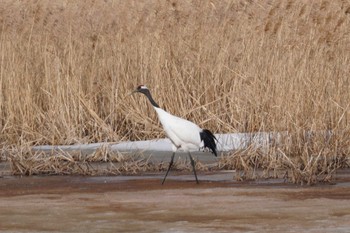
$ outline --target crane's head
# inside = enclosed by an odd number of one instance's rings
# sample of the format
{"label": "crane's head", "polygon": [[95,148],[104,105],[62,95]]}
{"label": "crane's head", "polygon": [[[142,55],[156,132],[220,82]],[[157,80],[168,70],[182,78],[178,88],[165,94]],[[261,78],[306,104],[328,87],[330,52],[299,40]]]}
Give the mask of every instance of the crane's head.
{"label": "crane's head", "polygon": [[149,93],[149,89],[144,85],[139,85],[132,93],[132,94],[137,92],[142,93],[146,95]]}
{"label": "crane's head", "polygon": [[154,101],[148,88],[144,85],[140,85],[130,94],[136,93],[136,92],[144,94],[149,100],[153,106],[159,108],[159,105]]}

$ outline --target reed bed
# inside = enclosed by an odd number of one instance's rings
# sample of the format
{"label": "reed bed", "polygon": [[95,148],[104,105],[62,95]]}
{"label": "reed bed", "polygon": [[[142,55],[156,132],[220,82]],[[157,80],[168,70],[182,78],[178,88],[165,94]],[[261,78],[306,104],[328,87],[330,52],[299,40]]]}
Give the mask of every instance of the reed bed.
{"label": "reed bed", "polygon": [[[297,136],[293,135],[287,135],[283,137],[282,142],[265,148],[258,147],[257,145],[252,144],[244,150],[238,150],[231,153],[227,156],[222,157],[218,165],[219,169],[236,169],[235,180],[250,180],[272,178],[277,178],[284,179],[285,182],[290,182],[303,185],[305,184],[310,185],[318,183],[332,182],[337,170],[343,168],[350,168],[350,163],[349,154],[350,152],[347,139],[349,135],[339,135],[335,133],[320,133],[316,134],[306,134]],[[295,140],[299,141],[296,144]],[[301,143],[299,140],[303,140]]]}
{"label": "reed bed", "polygon": [[[0,4],[0,137],[3,147],[12,146],[20,148],[28,145],[51,144],[67,144],[160,138],[164,136],[155,114],[143,96],[127,96],[138,84],[146,84],[152,91],[156,101],[169,112],[191,120],[217,133],[238,132],[283,131],[292,135],[292,141],[271,150],[267,155],[276,154],[275,158],[285,158],[284,166],[294,167],[288,161],[314,175],[314,157],[323,164],[334,159],[346,162],[349,156],[350,78],[350,2],[342,0],[293,1],[289,0],[257,1],[232,0],[194,1],[133,1],[111,0],[101,1],[31,0],[23,2],[8,0],[3,0]],[[320,131],[339,132],[330,145],[324,143],[323,139],[310,144],[304,137],[305,132],[315,132]],[[256,158],[263,165],[270,157],[251,151],[240,153],[249,160]],[[233,151],[231,158],[235,161],[238,153]]]}

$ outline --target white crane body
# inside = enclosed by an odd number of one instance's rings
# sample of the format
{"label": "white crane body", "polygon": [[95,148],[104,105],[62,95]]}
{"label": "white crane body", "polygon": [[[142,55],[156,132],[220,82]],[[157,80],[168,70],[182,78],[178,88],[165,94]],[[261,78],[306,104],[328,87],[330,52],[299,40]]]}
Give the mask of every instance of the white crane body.
{"label": "white crane body", "polygon": [[187,120],[172,115],[160,108],[154,107],[155,110],[167,136],[172,142],[175,148],[173,146],[173,151],[176,151],[177,149],[181,149],[187,152],[190,151],[198,150],[203,144],[200,137],[201,128],[195,124]]}
{"label": "white crane body", "polygon": [[195,167],[195,163],[189,151],[199,150],[202,146],[209,148],[214,155],[217,156],[216,148],[215,137],[210,131],[206,129],[202,129],[194,123],[185,119],[172,115],[159,107],[159,106],[153,99],[148,88],[144,85],[140,85],[133,93],[138,92],[146,95],[155,110],[162,125],[167,136],[171,141],[173,145],[172,148],[173,152],[169,166],[165,176],[162,183],[163,185],[173,163],[175,152],[179,149],[181,149],[188,153],[196,180],[197,184],[198,182]]}

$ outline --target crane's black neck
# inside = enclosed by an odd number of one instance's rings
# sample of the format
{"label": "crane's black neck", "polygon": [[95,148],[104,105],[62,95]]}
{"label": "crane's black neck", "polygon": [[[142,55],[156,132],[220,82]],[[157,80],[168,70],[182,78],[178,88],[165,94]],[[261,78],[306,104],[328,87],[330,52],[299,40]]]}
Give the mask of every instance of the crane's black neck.
{"label": "crane's black neck", "polygon": [[154,100],[152,97],[152,96],[149,90],[147,89],[140,91],[142,93],[147,96],[147,97],[153,106],[159,108],[159,106]]}

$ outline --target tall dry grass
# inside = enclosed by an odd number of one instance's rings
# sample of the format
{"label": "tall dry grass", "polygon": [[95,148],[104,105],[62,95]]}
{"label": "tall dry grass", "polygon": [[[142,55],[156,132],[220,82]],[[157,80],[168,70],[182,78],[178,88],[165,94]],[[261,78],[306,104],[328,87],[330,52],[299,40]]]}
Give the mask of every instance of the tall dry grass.
{"label": "tall dry grass", "polygon": [[[302,1],[282,0],[266,1],[222,0],[204,1],[124,1],[120,0],[92,1],[41,0],[21,1],[3,0],[0,4],[0,139],[3,145],[44,144],[68,144],[85,142],[131,140],[164,137],[155,114],[143,96],[125,96],[140,83],[148,85],[158,103],[172,113],[192,120],[216,133],[267,131],[287,131],[292,134],[295,142],[288,153],[300,152],[306,146],[303,131],[331,130],[340,135],[328,149],[336,153],[340,149],[345,152],[349,147],[350,82],[350,3],[344,0],[332,1],[328,0]],[[319,143],[316,152],[323,149],[325,144]]]}

